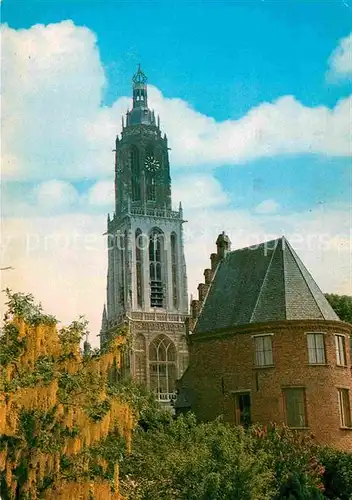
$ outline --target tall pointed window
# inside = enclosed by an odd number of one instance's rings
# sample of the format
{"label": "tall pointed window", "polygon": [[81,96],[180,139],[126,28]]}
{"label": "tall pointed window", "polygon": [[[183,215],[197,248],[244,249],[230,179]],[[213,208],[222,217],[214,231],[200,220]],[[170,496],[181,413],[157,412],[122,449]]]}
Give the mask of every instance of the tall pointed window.
{"label": "tall pointed window", "polygon": [[164,236],[162,232],[155,228],[150,235],[149,242],[149,254],[150,286],[151,293],[150,294],[150,303],[151,307],[163,307],[163,291],[162,272],[162,268],[163,240]]}
{"label": "tall pointed window", "polygon": [[126,264],[125,262],[126,234],[122,235],[120,235],[119,240],[119,244],[118,249],[119,247],[120,258],[119,267],[121,275],[120,287],[118,291],[119,296],[119,300],[122,307],[124,307],[125,303],[125,289],[126,285],[125,280],[125,272]]}
{"label": "tall pointed window", "polygon": [[143,303],[143,277],[142,279],[143,272],[142,249],[143,241],[143,237],[141,229],[137,229],[135,235],[135,242],[136,264],[136,281],[137,303],[138,307],[142,307]]}
{"label": "tall pointed window", "polygon": [[142,384],[146,382],[146,343],[145,338],[142,334],[138,334],[135,339],[133,348],[134,354],[134,362],[135,378],[137,382]]}
{"label": "tall pointed window", "polygon": [[176,351],[175,346],[171,340],[166,335],[158,335],[150,345],[149,350],[150,382],[150,388],[157,396],[158,400],[168,401],[172,399],[175,390],[176,370]]}
{"label": "tall pointed window", "polygon": [[171,233],[171,262],[172,284],[172,291],[173,305],[176,309],[178,306],[178,302],[177,269],[177,237],[175,233]]}
{"label": "tall pointed window", "polygon": [[130,150],[131,176],[132,174],[132,201],[139,201],[141,197],[140,194],[140,181],[141,177],[140,166],[139,151],[137,147],[133,145]]}

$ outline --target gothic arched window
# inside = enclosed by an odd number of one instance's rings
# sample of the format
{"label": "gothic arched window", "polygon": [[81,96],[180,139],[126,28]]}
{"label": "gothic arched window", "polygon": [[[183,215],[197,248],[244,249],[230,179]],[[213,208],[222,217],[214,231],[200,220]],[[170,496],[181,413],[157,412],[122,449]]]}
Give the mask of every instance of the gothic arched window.
{"label": "gothic arched window", "polygon": [[176,351],[175,346],[171,339],[164,335],[159,335],[151,342],[149,349],[150,384],[151,389],[157,396],[159,400],[169,400],[175,389],[176,371]]}
{"label": "gothic arched window", "polygon": [[170,238],[171,242],[171,261],[172,283],[172,289],[173,305],[176,309],[178,306],[178,301],[177,270],[178,266],[177,265],[177,237],[175,233],[172,233]]}
{"label": "gothic arched window", "polygon": [[125,281],[126,257],[125,253],[126,247],[126,233],[124,234],[120,234],[119,237],[118,250],[120,254],[119,263],[118,269],[119,269],[120,274],[121,278],[120,285],[120,289],[118,290],[119,296],[119,301],[122,307],[124,307],[125,303],[125,289],[126,285]]}
{"label": "gothic arched window", "polygon": [[133,349],[134,353],[135,375],[137,382],[144,384],[146,381],[146,354],[147,356],[146,349],[146,342],[145,338],[142,334],[138,334],[135,339]]}
{"label": "gothic arched window", "polygon": [[132,201],[139,201],[141,197],[140,194],[140,181],[141,177],[140,166],[139,151],[137,147],[133,145],[130,149],[131,177],[132,175]]}
{"label": "gothic arched window", "polygon": [[142,280],[143,272],[142,247],[143,241],[142,231],[139,229],[137,229],[135,235],[135,242],[136,264],[136,273],[137,303],[138,307],[142,307],[143,301],[143,278]]}
{"label": "gothic arched window", "polygon": [[164,236],[162,232],[156,228],[151,231],[149,242],[149,261],[150,283],[151,294],[150,295],[150,303],[151,307],[163,307],[163,271],[162,273],[163,253],[164,247],[163,240]]}

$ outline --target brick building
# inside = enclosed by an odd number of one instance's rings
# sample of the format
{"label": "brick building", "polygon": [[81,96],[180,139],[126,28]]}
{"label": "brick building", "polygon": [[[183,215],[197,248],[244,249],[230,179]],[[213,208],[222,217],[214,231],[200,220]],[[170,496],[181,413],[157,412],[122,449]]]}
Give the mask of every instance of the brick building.
{"label": "brick building", "polygon": [[222,414],[226,421],[244,425],[256,422],[266,424],[270,422],[286,423],[289,427],[314,434],[318,442],[352,451],[351,393],[352,387],[350,343],[351,325],[340,321],[315,282],[288,242],[284,237],[252,247],[231,251],[229,238],[223,233],[217,239],[217,253],[211,255],[211,268],[204,271],[205,283],[198,285],[199,299],[192,302],[189,338],[190,364],[179,382],[179,395],[175,404],[178,412],[191,409],[202,420],[210,420]]}

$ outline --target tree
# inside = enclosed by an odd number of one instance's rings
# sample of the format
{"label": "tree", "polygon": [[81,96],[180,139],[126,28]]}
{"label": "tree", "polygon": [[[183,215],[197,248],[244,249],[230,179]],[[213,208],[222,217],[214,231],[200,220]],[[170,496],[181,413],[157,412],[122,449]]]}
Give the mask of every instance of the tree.
{"label": "tree", "polygon": [[314,500],[323,499],[322,492],[324,489],[323,480],[323,476],[325,469],[317,457],[319,448],[309,435],[302,435],[284,426],[272,423],[270,426],[253,426],[248,430],[256,438],[254,443],[255,449],[263,451],[269,455],[271,466],[274,472],[275,481],[278,491],[274,499],[279,500],[287,499]]}
{"label": "tree", "polygon": [[88,323],[81,317],[66,328],[57,329],[55,318],[44,314],[40,306],[35,305],[32,295],[13,294],[7,289],[8,307],[3,332],[0,338],[0,392],[0,485],[3,499],[68,499],[75,498],[92,499],[120,499],[118,478],[119,474],[119,463],[126,449],[130,450],[133,422],[133,413],[130,406],[109,390],[108,376],[112,367],[118,368],[120,364],[120,352],[124,342],[123,334],[113,339],[105,352],[81,354],[80,343]]}
{"label": "tree", "polygon": [[325,497],[331,499],[348,500],[352,500],[352,454],[322,446],[318,453],[319,458],[325,469],[323,477],[324,485],[325,489],[324,493]]}
{"label": "tree", "polygon": [[253,426],[248,429],[222,422],[221,419],[206,423],[197,423],[194,415],[189,413],[167,423],[159,419],[159,424],[150,426],[145,430],[141,427],[137,427],[133,440],[132,453],[125,458],[121,465],[121,488],[126,497],[135,500],[151,500],[157,498],[161,500],[236,500],[240,498],[245,500],[270,499],[322,500],[323,496],[323,476],[326,471],[317,456],[319,448],[309,437],[304,437],[285,427],[273,425],[267,427]]}
{"label": "tree", "polygon": [[332,294],[325,294],[325,296],[334,310],[341,320],[352,324],[352,296]]}
{"label": "tree", "polygon": [[254,452],[252,448],[252,437],[241,427],[235,427],[217,420],[213,422],[197,424],[195,416],[190,414],[173,419],[169,424],[150,428],[146,431],[140,428],[135,433],[132,452],[121,465],[121,490],[128,498],[148,500],[174,500],[178,499],[197,500],[228,500],[242,498],[240,500],[271,499],[275,491],[274,478],[266,453],[260,451]]}

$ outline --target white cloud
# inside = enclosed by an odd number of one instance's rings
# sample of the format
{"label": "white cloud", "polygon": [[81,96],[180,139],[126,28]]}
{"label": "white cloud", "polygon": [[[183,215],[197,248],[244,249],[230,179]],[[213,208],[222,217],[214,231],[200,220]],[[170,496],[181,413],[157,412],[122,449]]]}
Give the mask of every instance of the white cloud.
{"label": "white cloud", "polygon": [[100,207],[104,207],[105,208],[114,206],[114,199],[115,195],[114,184],[113,182],[105,181],[99,181],[91,187],[86,195],[82,198],[87,201],[89,205]]}
{"label": "white cloud", "polygon": [[278,211],[279,205],[276,201],[271,199],[266,199],[268,200],[264,200],[255,207],[255,212],[259,214],[265,214],[274,213]]}
{"label": "white cloud", "polygon": [[[110,131],[110,141],[109,148],[101,145],[98,137],[96,141],[91,141],[90,124],[100,120],[99,112],[104,116],[104,110],[101,106],[101,99],[106,80],[96,44],[96,37],[88,28],[75,26],[72,21],[65,21],[57,24],[35,25],[28,29],[14,30],[5,25],[1,29],[2,51],[2,153],[3,174],[24,178],[70,178],[100,175],[101,170],[110,170],[112,158],[111,147],[115,131]],[[104,120],[104,128],[108,128],[107,120]]]}
{"label": "white cloud", "polygon": [[329,68],[327,76],[330,81],[335,81],[352,77],[352,32],[346,37],[341,39],[338,45],[332,53],[330,57],[328,62]]}
{"label": "white cloud", "polygon": [[206,174],[192,174],[194,175],[180,176],[174,180],[172,188],[172,197],[175,204],[182,200],[182,205],[189,210],[197,208],[200,208],[216,206],[220,207],[227,204],[229,200],[228,194],[224,192],[221,185],[213,176]]}
{"label": "white cloud", "polygon": [[[5,25],[2,29],[2,153],[3,177],[40,179],[107,178],[113,169],[113,154],[114,138],[121,128],[121,116],[131,103],[130,98],[121,97],[111,106],[102,106],[101,99],[106,80],[96,43],[96,37],[88,28],[75,26],[71,20],[46,26],[36,25],[28,29],[15,30]],[[350,113],[351,99],[343,99],[332,109],[322,106],[311,108],[302,104],[292,96],[284,96],[271,103],[267,102],[259,104],[238,120],[217,121],[192,109],[187,102],[177,98],[165,98],[159,90],[149,86],[150,104],[160,114],[163,128],[169,135],[172,166],[180,167],[231,164],[247,161],[262,157],[284,154],[311,153],[334,156],[350,154]]]}
{"label": "white cloud", "polygon": [[77,190],[68,182],[57,180],[50,180],[42,183],[35,188],[33,193],[37,204],[40,210],[53,209],[66,209],[73,206],[78,202],[79,196]]}
{"label": "white cloud", "polygon": [[167,99],[153,86],[150,90],[150,101],[158,113],[163,117],[162,122],[170,138],[172,163],[180,166],[219,165],[244,162],[258,158],[283,154],[313,153],[333,156],[350,154],[349,126],[351,98],[342,100],[331,110],[323,106],[312,108],[304,106],[292,96],[284,96],[272,103],[263,103],[249,111],[247,115],[236,121],[230,120],[223,122],[218,122],[191,109],[186,102],[176,99]]}

